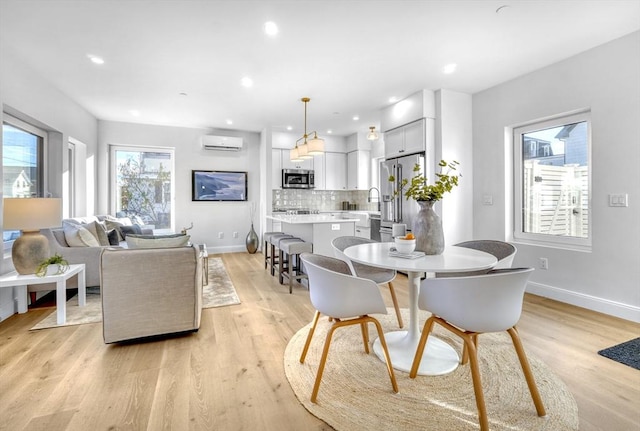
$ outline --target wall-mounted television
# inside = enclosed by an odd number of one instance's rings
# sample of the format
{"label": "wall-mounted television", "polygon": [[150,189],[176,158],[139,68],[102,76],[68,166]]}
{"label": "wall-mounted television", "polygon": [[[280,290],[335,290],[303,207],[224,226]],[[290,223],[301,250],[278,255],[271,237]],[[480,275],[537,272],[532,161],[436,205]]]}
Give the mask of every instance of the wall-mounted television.
{"label": "wall-mounted television", "polygon": [[192,170],[192,201],[247,201],[247,191],[248,187],[247,172],[225,171]]}

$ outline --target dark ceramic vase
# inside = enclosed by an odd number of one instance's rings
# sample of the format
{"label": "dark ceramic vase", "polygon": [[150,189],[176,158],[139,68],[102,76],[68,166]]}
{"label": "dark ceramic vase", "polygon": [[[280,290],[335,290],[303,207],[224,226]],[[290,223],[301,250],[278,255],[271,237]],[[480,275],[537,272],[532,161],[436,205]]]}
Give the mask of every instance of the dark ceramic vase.
{"label": "dark ceramic vase", "polygon": [[254,229],[253,224],[251,224],[251,228],[249,233],[247,234],[246,241],[246,246],[247,250],[250,254],[254,254],[257,251],[259,243],[257,234]]}

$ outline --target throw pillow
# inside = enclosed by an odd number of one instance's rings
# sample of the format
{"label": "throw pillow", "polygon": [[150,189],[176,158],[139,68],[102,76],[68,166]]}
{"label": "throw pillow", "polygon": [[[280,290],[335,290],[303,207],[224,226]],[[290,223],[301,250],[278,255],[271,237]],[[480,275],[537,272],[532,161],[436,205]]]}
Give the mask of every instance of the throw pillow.
{"label": "throw pillow", "polygon": [[106,226],[104,223],[97,221],[93,222],[97,236],[98,241],[101,246],[106,246],[110,245],[109,239],[107,235],[107,231]]}
{"label": "throw pillow", "polygon": [[118,240],[120,241],[124,241],[124,237],[119,229],[124,225],[116,220],[107,219],[106,221],[105,219],[105,224],[107,228],[107,230],[115,229],[118,234]]}
{"label": "throw pillow", "polygon": [[155,235],[144,235],[128,234],[126,238],[127,245],[129,249],[142,248],[168,248],[181,247],[187,245],[191,236],[182,234],[153,236]]}
{"label": "throw pillow", "polygon": [[120,226],[120,231],[125,240],[127,236],[131,234],[135,234],[137,235],[142,234],[142,231],[140,226],[136,225],[133,225],[129,226]]}
{"label": "throw pillow", "polygon": [[120,241],[118,232],[116,229],[112,229],[107,232],[108,239],[109,241],[109,245],[116,246],[118,246]]}
{"label": "throw pillow", "polygon": [[66,242],[72,247],[96,247],[100,246],[99,242],[93,234],[86,228],[80,225],[68,224],[64,223],[63,228]]}

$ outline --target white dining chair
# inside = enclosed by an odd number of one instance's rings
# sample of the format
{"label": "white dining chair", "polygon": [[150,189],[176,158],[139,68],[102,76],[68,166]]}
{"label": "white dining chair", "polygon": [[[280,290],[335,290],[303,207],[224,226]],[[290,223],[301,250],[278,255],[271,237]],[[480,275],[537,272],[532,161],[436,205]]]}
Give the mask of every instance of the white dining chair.
{"label": "white dining chair", "polygon": [[332,239],[332,246],[335,257],[346,262],[353,273],[359,277],[369,279],[380,285],[388,285],[392,301],[396,314],[400,329],[403,327],[403,321],[396,295],[394,286],[392,282],[395,278],[397,274],[395,270],[380,268],[353,262],[343,253],[345,249],[352,246],[362,244],[376,242],[365,238],[353,236],[343,236]]}
{"label": "white dining chair", "polygon": [[419,308],[431,312],[432,316],[426,320],[410,373],[411,378],[415,379],[425,346],[434,324],[438,324],[462,338],[464,342],[461,364],[470,362],[470,366],[481,430],[488,431],[489,426],[482,387],[480,371],[477,354],[478,344],[478,336],[484,333],[507,331],[510,336],[518,357],[538,415],[545,417],[546,413],[517,330],[515,326],[521,315],[525,287],[534,268],[495,269],[484,275],[449,278],[433,278],[424,280],[421,284],[418,300]]}
{"label": "white dining chair", "polygon": [[309,333],[300,358],[300,362],[304,363],[311,341],[321,315],[329,316],[333,322],[327,334],[311,397],[312,403],[316,402],[319,389],[332,337],[335,330],[341,327],[360,324],[365,352],[370,354],[367,323],[373,323],[376,327],[386,362],[386,366],[391,382],[393,391],[397,393],[398,389],[386,342],[382,328],[378,320],[368,315],[375,313],[386,314],[387,310],[378,287],[373,281],[351,275],[350,270],[345,262],[334,258],[305,252],[299,256],[308,275],[310,299],[316,310]]}
{"label": "white dining chair", "polygon": [[[498,261],[496,265],[491,269],[511,268],[517,250],[515,246],[507,242],[496,240],[472,240],[455,244],[455,246],[478,250],[488,253],[494,256]],[[488,272],[488,270],[484,270],[482,271],[446,273],[436,273],[436,278],[480,275]]]}

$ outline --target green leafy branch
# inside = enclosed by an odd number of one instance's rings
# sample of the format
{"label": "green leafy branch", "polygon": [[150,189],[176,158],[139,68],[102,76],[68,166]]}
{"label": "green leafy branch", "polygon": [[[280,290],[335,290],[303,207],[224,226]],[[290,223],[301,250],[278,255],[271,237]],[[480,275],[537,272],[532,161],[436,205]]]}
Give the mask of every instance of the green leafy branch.
{"label": "green leafy branch", "polygon": [[[420,172],[421,166],[417,163],[412,170],[419,173],[409,180],[405,178],[399,183],[399,188],[393,195],[399,195],[406,186],[407,188],[404,194],[407,199],[411,198],[417,201],[438,201],[442,199],[444,194],[451,191],[455,186],[458,186],[461,175],[452,175],[452,172],[457,170],[459,162],[455,161],[449,162],[441,160],[438,165],[441,171],[435,174],[437,178],[435,184],[427,184],[427,178]],[[393,183],[396,179],[392,174],[388,180]]]}

